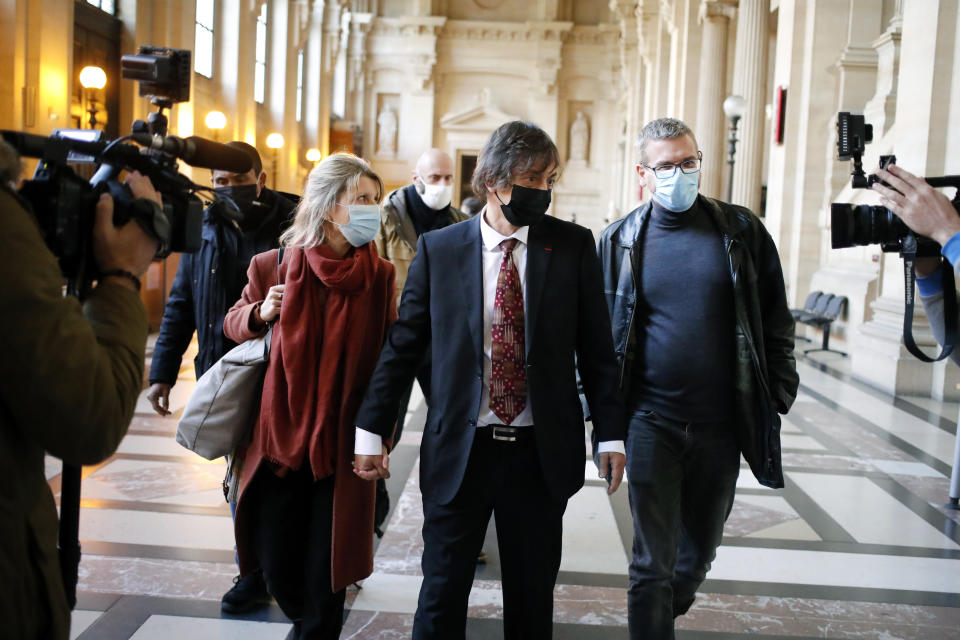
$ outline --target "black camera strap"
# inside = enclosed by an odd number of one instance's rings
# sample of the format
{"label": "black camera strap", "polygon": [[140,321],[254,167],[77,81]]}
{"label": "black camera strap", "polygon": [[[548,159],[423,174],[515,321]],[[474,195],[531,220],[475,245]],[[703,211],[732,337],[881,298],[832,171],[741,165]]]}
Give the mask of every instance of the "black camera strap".
{"label": "black camera strap", "polygon": [[905,304],[903,338],[905,346],[912,355],[924,362],[935,362],[950,356],[956,344],[957,332],[957,303],[953,268],[948,264],[940,269],[943,289],[944,340],[939,357],[933,358],[923,353],[915,343],[912,332],[915,284],[915,266],[917,247],[916,235],[907,234],[902,243],[902,253],[905,278]]}

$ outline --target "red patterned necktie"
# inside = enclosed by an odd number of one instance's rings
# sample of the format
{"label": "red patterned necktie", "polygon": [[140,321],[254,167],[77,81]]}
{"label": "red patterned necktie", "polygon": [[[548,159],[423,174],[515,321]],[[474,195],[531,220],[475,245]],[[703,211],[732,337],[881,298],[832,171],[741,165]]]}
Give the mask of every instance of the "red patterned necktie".
{"label": "red patterned necktie", "polygon": [[524,321],[524,301],[519,275],[512,256],[517,239],[509,238],[500,243],[503,255],[497,281],[492,326],[492,373],[490,383],[490,409],[507,426],[522,412],[526,405],[525,348]]}

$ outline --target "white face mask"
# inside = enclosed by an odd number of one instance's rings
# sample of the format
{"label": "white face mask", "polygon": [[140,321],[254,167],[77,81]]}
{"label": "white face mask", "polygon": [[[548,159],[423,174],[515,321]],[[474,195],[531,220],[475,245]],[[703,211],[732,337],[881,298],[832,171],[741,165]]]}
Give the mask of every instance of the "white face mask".
{"label": "white face mask", "polygon": [[421,177],[420,182],[422,189],[417,189],[417,191],[423,201],[430,209],[439,210],[446,208],[450,203],[452,199],[452,185],[432,184],[424,183]]}

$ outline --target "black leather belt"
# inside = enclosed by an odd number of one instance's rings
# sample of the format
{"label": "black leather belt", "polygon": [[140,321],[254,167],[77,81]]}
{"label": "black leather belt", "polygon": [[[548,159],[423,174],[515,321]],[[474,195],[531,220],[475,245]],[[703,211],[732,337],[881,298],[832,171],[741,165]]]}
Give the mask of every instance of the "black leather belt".
{"label": "black leather belt", "polygon": [[487,425],[477,427],[477,436],[483,438],[503,442],[521,442],[526,441],[532,438],[534,434],[533,427],[529,426],[516,427],[501,425]]}

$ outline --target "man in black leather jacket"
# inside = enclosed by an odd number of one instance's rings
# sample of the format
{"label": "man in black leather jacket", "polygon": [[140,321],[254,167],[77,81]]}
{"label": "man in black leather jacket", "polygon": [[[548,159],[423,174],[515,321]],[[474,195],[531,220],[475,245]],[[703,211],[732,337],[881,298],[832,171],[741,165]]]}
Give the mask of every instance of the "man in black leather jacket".
{"label": "man in black leather jacket", "polygon": [[619,387],[631,416],[626,446],[631,506],[634,520],[633,558],[630,565],[629,624],[632,638],[674,638],[673,619],[689,609],[721,542],[724,523],[732,508],[741,452],[761,484],[782,488],[778,413],[787,413],[799,387],[793,352],[794,321],[788,309],[778,252],[764,226],[749,210],[699,195],[700,154],[692,131],[681,121],[665,118],[647,124],[637,141],[639,179],[655,198],[604,229],[598,247],[619,366]]}

